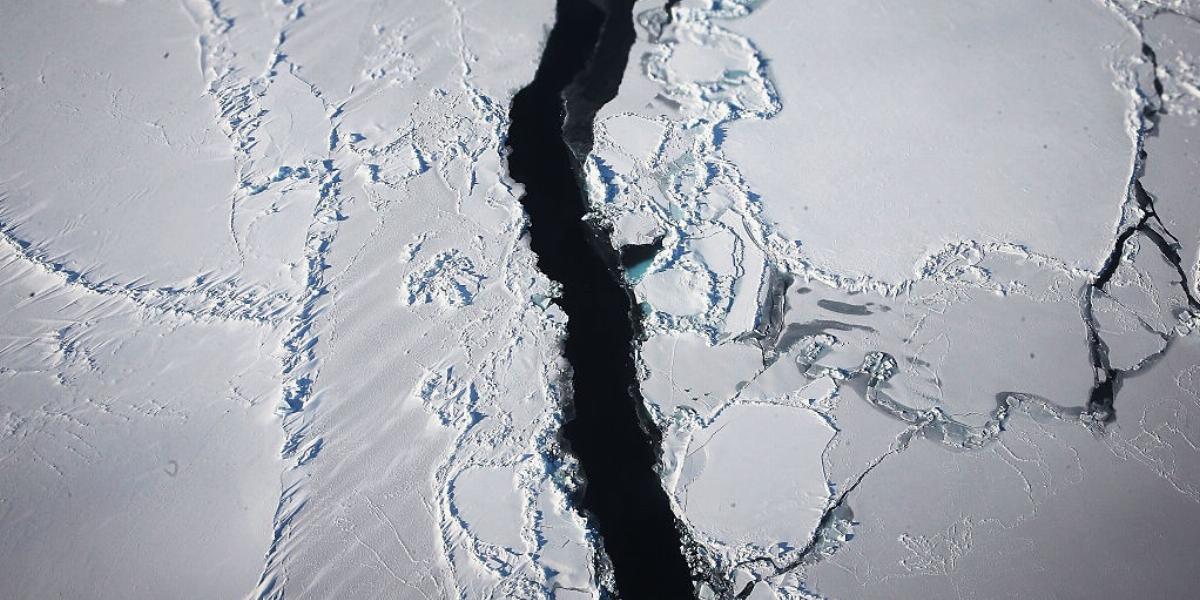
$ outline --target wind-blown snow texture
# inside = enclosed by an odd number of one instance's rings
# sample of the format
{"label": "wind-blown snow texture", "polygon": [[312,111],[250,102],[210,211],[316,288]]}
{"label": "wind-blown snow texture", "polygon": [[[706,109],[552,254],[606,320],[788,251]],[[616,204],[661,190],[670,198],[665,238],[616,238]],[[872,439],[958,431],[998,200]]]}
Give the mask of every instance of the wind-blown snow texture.
{"label": "wind-blown snow texture", "polygon": [[593,544],[581,518],[564,504],[575,476],[554,438],[561,420],[559,336],[563,321],[522,237],[525,220],[502,158],[509,99],[532,76],[554,4],[529,1],[519,13],[495,2],[186,2],[3,2],[0,227],[4,249],[0,535],[1,597],[531,597],[594,590]]}
{"label": "wind-blown snow texture", "polygon": [[[1191,597],[1200,565],[1200,203],[1200,4],[1193,0],[913,1],[654,0],[635,5],[636,40],[617,97],[601,108],[582,176],[594,225],[608,232],[642,309],[637,365],[644,406],[663,434],[660,475],[702,598]],[[572,403],[558,286],[539,271],[505,153],[511,100],[534,77],[555,13],[554,2],[327,0],[0,0],[0,597],[598,598],[615,580],[596,531],[572,502],[585,482],[558,434]]]}

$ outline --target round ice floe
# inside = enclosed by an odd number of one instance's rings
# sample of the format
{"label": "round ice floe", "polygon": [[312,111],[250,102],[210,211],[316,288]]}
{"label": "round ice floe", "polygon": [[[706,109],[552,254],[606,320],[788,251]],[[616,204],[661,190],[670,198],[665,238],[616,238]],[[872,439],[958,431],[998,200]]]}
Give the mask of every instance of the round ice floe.
{"label": "round ice floe", "polygon": [[720,543],[739,546],[749,544],[764,547],[778,544],[803,545],[815,529],[828,499],[828,489],[821,456],[835,433],[822,417],[806,409],[776,405],[737,405],[726,410],[707,428],[697,433],[690,443],[681,478],[675,493],[686,519],[704,535]]}
{"label": "round ice floe", "polygon": [[524,542],[521,536],[522,519],[521,496],[515,482],[515,474],[512,467],[476,467],[464,470],[454,481],[452,495],[453,504],[469,532],[482,542],[519,551],[523,546]]}
{"label": "round ice floe", "polygon": [[665,129],[661,123],[635,115],[617,115],[603,121],[602,127],[609,140],[635,160],[640,161],[647,161],[652,158],[661,142]]}
{"label": "round ice floe", "polygon": [[684,81],[707,82],[720,80],[727,72],[747,71],[753,69],[752,57],[745,53],[745,48],[736,43],[736,39],[731,36],[723,36],[715,35],[711,32],[699,32],[689,28],[679,28],[685,39],[676,44],[667,62],[667,67],[674,79]]}

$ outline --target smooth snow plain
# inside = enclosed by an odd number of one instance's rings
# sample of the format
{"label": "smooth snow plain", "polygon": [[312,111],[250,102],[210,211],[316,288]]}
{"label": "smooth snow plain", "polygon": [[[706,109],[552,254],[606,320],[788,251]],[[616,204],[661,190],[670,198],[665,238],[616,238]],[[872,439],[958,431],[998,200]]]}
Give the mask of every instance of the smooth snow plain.
{"label": "smooth snow plain", "polygon": [[[1200,357],[1195,281],[1200,263],[1200,4],[1189,0],[921,1],[683,0],[667,18],[661,1],[637,3],[638,36],[619,95],[599,113],[585,177],[595,216],[623,244],[664,243],[644,272],[630,273],[647,332],[637,356],[646,408],[664,434],[661,476],[706,581],[699,597],[808,598],[1187,597],[1200,560]],[[559,348],[565,320],[527,245],[519,188],[507,178],[503,154],[509,101],[532,77],[555,9],[551,0],[408,2],[369,0],[4,1],[0,18],[0,597],[597,598],[607,584],[601,543],[568,499],[582,482],[556,436],[570,396]],[[1087,408],[1104,370],[1119,373],[1113,421]],[[1137,201],[1139,186],[1153,197],[1152,213]]]}

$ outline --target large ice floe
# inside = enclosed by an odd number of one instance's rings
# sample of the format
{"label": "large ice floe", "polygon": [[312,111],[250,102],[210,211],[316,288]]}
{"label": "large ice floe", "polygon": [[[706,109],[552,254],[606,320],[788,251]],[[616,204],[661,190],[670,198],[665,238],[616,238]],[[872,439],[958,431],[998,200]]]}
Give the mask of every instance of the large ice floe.
{"label": "large ice floe", "polygon": [[[696,598],[1002,598],[1191,597],[1200,565],[1200,49],[1200,3],[1190,0],[677,0],[442,0],[0,0],[0,598],[641,598],[646,590],[694,586]],[[543,220],[556,199],[579,202],[567,228]],[[562,156],[523,153],[548,130]]]}

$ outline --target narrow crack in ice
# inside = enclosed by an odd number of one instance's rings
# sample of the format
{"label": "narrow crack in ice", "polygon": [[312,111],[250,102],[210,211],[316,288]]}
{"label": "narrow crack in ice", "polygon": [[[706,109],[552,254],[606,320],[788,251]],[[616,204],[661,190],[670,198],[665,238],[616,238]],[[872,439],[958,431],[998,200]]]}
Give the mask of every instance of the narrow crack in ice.
{"label": "narrow crack in ice", "polygon": [[[1128,194],[1139,214],[1136,221],[1119,233],[1108,256],[1092,281],[1081,293],[1082,313],[1087,332],[1090,359],[1094,370],[1094,384],[1087,401],[1085,414],[1101,423],[1109,423],[1116,419],[1115,403],[1124,377],[1148,365],[1153,358],[1165,352],[1171,341],[1165,339],[1165,345],[1156,355],[1148,357],[1130,369],[1113,368],[1109,357],[1110,349],[1100,333],[1093,307],[1095,297],[1106,295],[1106,288],[1126,257],[1127,245],[1136,233],[1150,241],[1164,259],[1171,264],[1179,277],[1178,285],[1182,289],[1190,310],[1182,310],[1177,316],[1185,326],[1194,322],[1200,314],[1200,305],[1182,264],[1180,240],[1169,231],[1155,209],[1154,198],[1143,186],[1141,181],[1148,155],[1145,146],[1146,137],[1155,134],[1160,114],[1164,111],[1163,84],[1159,76],[1159,66],[1156,52],[1145,39],[1142,19],[1115,7],[1117,13],[1130,22],[1142,40],[1140,51],[1152,74],[1151,91],[1138,87],[1143,108],[1138,115],[1136,147],[1137,155]],[[1178,14],[1164,7],[1151,14],[1162,12]]]}
{"label": "narrow crack in ice", "polygon": [[509,169],[513,178],[526,187],[521,200],[529,217],[530,243],[543,273],[562,287],[555,301],[568,316],[564,353],[571,366],[573,387],[562,433],[570,452],[579,460],[585,482],[577,502],[599,534],[613,580],[604,584],[625,598],[682,598],[692,596],[692,575],[684,556],[680,528],[654,468],[659,462],[661,433],[645,413],[634,364],[634,342],[641,334],[639,312],[635,310],[632,291],[621,276],[621,254],[614,250],[610,231],[587,218],[588,202],[583,191],[581,165],[592,149],[595,112],[616,95],[634,38],[632,0],[612,0],[599,6],[571,0],[559,0],[556,20],[534,80],[514,98],[511,113]]}

